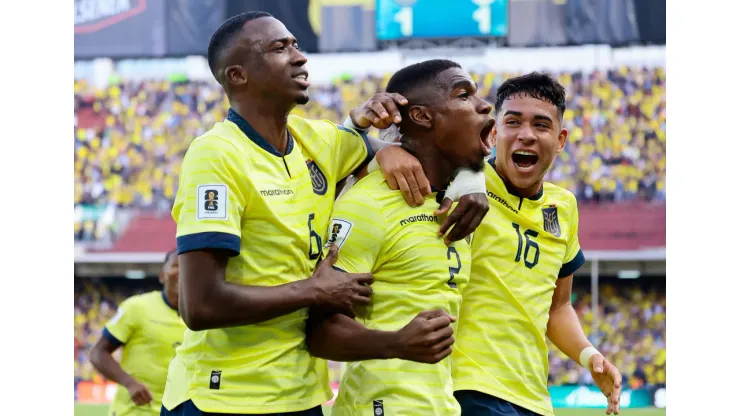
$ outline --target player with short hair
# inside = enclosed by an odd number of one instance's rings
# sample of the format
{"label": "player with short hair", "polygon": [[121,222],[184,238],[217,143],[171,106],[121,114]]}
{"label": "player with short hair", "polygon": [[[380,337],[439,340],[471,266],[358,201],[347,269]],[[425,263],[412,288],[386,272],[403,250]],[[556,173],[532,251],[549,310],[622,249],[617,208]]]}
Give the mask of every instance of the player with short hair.
{"label": "player with short hair", "polygon": [[452,358],[455,394],[461,405],[463,416],[505,416],[554,415],[547,386],[548,358],[547,337],[564,353],[590,370],[595,382],[608,399],[607,413],[618,412],[621,381],[620,372],[591,345],[570,302],[573,274],[585,261],[578,239],[578,212],[576,197],[568,190],[543,181],[557,154],[563,151],[568,133],[562,124],[565,105],[565,89],[549,75],[536,72],[507,80],[498,88],[495,106],[496,125],[493,136],[496,154],[486,165],[486,186],[491,209],[476,232],[473,242],[473,268],[470,281],[463,293],[464,299]]}
{"label": "player with short hair", "polygon": [[[178,295],[179,263],[175,250],[167,252],[159,278],[164,289],[130,297],[121,303],[115,316],[106,324],[101,337],[91,350],[91,363],[103,376],[126,389],[119,388],[109,409],[109,414],[117,416],[138,415],[159,415],[169,362],[174,357],[176,347],[180,345],[186,327],[178,312]],[[120,363],[111,356],[118,348],[122,348],[123,355]]]}
{"label": "player with short hair", "polygon": [[[182,268],[182,314],[189,329],[170,366],[161,415],[197,415],[209,413],[321,415],[320,404],[331,398],[326,362],[310,355],[305,346],[305,329],[309,306],[320,306],[349,312],[355,305],[370,302],[372,274],[347,274],[331,269],[337,250],[330,250],[326,259],[320,262],[337,182],[364,166],[375,154],[364,131],[289,115],[294,106],[308,102],[306,60],[293,36],[280,21],[263,12],[249,12],[229,18],[214,34],[208,47],[208,62],[215,79],[222,85],[231,105],[227,118],[193,141],[182,163],[179,187],[172,213],[177,223],[177,242]],[[399,116],[396,104],[406,103],[400,95],[378,94],[355,111],[350,124],[362,129],[381,125]]]}
{"label": "player with short hair", "polygon": [[335,361],[349,361],[333,409],[333,415],[373,414],[450,416],[461,412],[454,397],[449,355],[452,351],[454,323],[462,302],[461,294],[468,280],[471,266],[470,238],[448,244],[438,234],[441,218],[433,213],[444,196],[442,192],[459,167],[482,171],[484,159],[491,152],[486,140],[492,128],[491,105],[476,95],[477,89],[474,81],[457,63],[447,60],[435,59],[408,66],[395,73],[388,82],[386,92],[402,94],[410,103],[402,108],[401,147],[419,159],[433,191],[421,206],[409,207],[400,192],[389,189],[380,171],[373,172],[361,179],[336,202],[332,216],[329,243],[336,244],[340,249],[336,267],[348,272],[374,274],[373,299],[367,307],[356,309],[356,313],[334,314],[314,309],[310,320],[309,347],[312,354]]}

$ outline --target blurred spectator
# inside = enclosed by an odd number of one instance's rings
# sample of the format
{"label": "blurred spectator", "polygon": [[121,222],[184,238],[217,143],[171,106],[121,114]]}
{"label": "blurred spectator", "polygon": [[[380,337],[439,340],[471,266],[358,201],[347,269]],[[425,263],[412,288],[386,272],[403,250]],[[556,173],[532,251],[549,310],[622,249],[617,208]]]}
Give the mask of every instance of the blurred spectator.
{"label": "blurred spectator", "polygon": [[[574,305],[588,337],[607,358],[619,368],[623,375],[625,384],[635,388],[646,385],[666,384],[666,303],[665,288],[645,287],[638,285],[621,285],[600,284],[598,328],[594,329],[594,312],[591,308],[591,296],[587,289],[574,290]],[[558,385],[569,384],[592,384],[593,381],[589,372],[564,355],[548,341],[550,349],[550,383]]]}
{"label": "blurred spectator", "polygon": [[[181,160],[191,140],[225,117],[229,103],[216,83],[151,81],[137,83],[122,81],[116,82],[101,90],[94,89],[84,81],[75,81],[75,241],[112,240],[125,224],[125,213],[132,209],[151,209],[168,213],[176,191]],[[546,179],[572,190],[581,201],[608,202],[638,199],[664,201],[666,169],[665,114],[666,94],[664,69],[625,68],[601,72],[556,74],[567,90],[568,101],[564,119],[569,136],[565,151],[556,161]],[[344,75],[329,85],[316,85],[311,88],[311,100],[307,105],[295,107],[294,114],[340,122],[350,109],[384,88],[390,73],[381,78],[370,76],[359,79]],[[483,96],[494,102],[496,88],[505,80],[517,73],[473,73]]]}

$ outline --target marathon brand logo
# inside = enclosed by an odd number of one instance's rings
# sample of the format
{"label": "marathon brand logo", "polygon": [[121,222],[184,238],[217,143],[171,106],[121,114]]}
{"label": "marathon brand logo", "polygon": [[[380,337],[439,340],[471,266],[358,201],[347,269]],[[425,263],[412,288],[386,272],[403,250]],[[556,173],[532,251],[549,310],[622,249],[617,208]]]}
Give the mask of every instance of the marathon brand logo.
{"label": "marathon brand logo", "polygon": [[400,221],[400,226],[404,226],[410,223],[423,222],[438,222],[438,218],[439,217],[425,214],[420,214],[413,216],[409,217]]}
{"label": "marathon brand logo", "polygon": [[291,195],[295,192],[289,189],[272,189],[270,190],[260,190],[260,194],[263,196],[272,196],[287,195]]}
{"label": "marathon brand logo", "polygon": [[487,193],[488,197],[499,203],[507,208],[513,212],[513,213],[518,214],[518,210],[509,205],[507,201],[499,196],[495,194],[490,191],[487,191]]}
{"label": "marathon brand logo", "polygon": [[75,0],[74,5],[74,32],[77,34],[94,33],[123,21],[146,11],[146,0]]}

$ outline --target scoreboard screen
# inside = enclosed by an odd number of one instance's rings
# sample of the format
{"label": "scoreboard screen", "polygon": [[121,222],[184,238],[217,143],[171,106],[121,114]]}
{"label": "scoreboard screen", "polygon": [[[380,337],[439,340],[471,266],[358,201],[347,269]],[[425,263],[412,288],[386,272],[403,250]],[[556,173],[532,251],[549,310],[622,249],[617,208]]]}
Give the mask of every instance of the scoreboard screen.
{"label": "scoreboard screen", "polygon": [[378,40],[396,40],[420,38],[490,37],[499,37],[506,36],[508,31],[507,16],[507,6],[508,0],[378,0],[376,4],[377,32]]}

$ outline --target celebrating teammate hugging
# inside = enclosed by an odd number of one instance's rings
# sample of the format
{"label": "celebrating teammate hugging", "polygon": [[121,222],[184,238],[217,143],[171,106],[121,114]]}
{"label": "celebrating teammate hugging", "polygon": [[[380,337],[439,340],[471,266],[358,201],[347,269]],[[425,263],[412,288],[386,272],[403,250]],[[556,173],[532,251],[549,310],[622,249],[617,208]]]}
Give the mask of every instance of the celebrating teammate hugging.
{"label": "celebrating teammate hugging", "polygon": [[562,124],[565,107],[565,89],[547,74],[532,73],[505,81],[498,89],[495,106],[496,124],[493,137],[497,155],[487,163],[485,170],[490,210],[477,230],[473,245],[473,267],[469,283],[463,292],[463,303],[452,361],[455,390],[464,416],[497,416],[554,415],[547,387],[548,359],[546,336],[564,353],[590,370],[595,382],[608,399],[607,413],[618,412],[622,378],[617,369],[595,350],[584,334],[578,318],[570,303],[573,274],[585,261],[579,245],[577,201],[571,192],[543,181],[555,157],[564,149],[567,133]]}
{"label": "celebrating teammate hugging", "polygon": [[409,207],[400,192],[390,189],[381,172],[372,172],[360,180],[336,202],[329,230],[329,243],[340,248],[336,267],[349,273],[370,273],[374,274],[373,297],[369,305],[355,309],[352,313],[336,313],[318,308],[312,309],[309,321],[309,349],[313,355],[337,361],[349,361],[333,410],[334,415],[376,414],[409,415],[455,415],[461,413],[453,393],[450,353],[454,341],[453,334],[462,301],[462,293],[468,282],[471,268],[470,238],[447,244],[438,234],[441,219],[434,213],[443,197],[441,192],[459,167],[481,171],[485,157],[491,152],[486,142],[495,121],[488,115],[493,107],[476,95],[476,84],[458,64],[447,60],[431,60],[409,66],[395,73],[389,81],[386,92],[400,94],[408,99],[408,104],[402,108],[401,147],[418,158],[434,192],[418,207]]}

